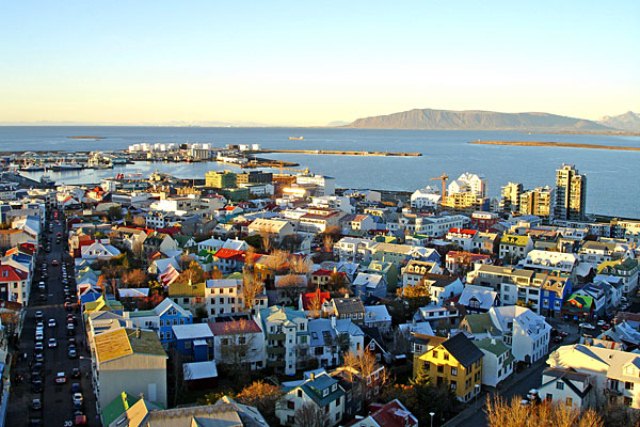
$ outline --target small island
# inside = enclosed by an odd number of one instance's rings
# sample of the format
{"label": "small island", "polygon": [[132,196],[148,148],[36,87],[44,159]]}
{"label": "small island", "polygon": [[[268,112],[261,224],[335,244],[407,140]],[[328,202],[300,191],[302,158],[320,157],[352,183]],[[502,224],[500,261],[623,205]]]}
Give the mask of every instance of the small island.
{"label": "small island", "polygon": [[627,151],[640,151],[640,147],[624,146],[616,146],[597,144],[574,143],[566,142],[535,141],[511,141],[489,140],[478,140],[476,141],[470,141],[470,144],[489,145],[517,146],[530,147],[555,147],[572,148],[593,149],[604,150]]}

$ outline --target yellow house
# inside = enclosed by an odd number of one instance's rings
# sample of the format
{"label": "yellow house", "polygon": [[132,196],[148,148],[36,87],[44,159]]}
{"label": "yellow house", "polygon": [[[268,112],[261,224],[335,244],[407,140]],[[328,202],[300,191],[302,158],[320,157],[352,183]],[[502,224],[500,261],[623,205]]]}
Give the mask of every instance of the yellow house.
{"label": "yellow house", "polygon": [[428,375],[432,384],[437,385],[448,384],[459,400],[463,402],[467,402],[479,393],[482,379],[482,359],[484,355],[463,333],[458,333],[420,356],[414,368],[414,377],[422,373]]}

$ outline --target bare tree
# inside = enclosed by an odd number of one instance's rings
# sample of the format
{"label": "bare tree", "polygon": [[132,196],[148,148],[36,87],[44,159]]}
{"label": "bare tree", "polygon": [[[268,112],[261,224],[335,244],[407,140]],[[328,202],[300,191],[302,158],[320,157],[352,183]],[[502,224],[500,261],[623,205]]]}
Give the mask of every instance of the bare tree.
{"label": "bare tree", "polygon": [[307,402],[300,408],[294,413],[294,426],[299,427],[324,427],[326,422],[328,421],[326,416],[323,410],[313,403]]}
{"label": "bare tree", "polygon": [[254,337],[252,334],[245,332],[249,330],[249,321],[243,318],[236,321],[228,322],[224,326],[222,335],[221,354],[221,358],[220,363],[228,365],[234,372],[239,373],[247,367],[248,360],[253,345]]}
{"label": "bare tree", "polygon": [[489,427],[519,427],[525,425],[552,425],[556,427],[604,427],[603,419],[592,409],[581,411],[573,407],[567,407],[566,405],[543,402],[542,404],[530,405],[522,405],[519,398],[512,399],[510,403],[499,397],[495,398],[487,397],[486,410]]}
{"label": "bare tree", "polygon": [[298,274],[305,274],[309,273],[312,264],[311,260],[306,257],[298,256],[289,256],[289,268],[291,273]]}
{"label": "bare tree", "polygon": [[290,255],[289,252],[281,250],[275,250],[268,256],[264,258],[264,265],[271,270],[276,271],[281,271],[285,270],[289,268],[289,259]]}
{"label": "bare tree", "polygon": [[243,279],[242,292],[244,304],[244,308],[248,311],[252,311],[255,304],[256,298],[264,292],[264,283],[256,279],[252,273],[248,272],[243,272]]}

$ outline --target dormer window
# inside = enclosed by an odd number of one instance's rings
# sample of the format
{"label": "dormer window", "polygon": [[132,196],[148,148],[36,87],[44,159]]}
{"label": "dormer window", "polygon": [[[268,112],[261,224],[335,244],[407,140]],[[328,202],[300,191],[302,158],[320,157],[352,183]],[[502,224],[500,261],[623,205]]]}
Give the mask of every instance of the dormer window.
{"label": "dormer window", "polygon": [[338,391],[337,390],[337,384],[333,384],[332,387],[332,392]]}
{"label": "dormer window", "polygon": [[323,397],[327,397],[329,393],[329,389],[327,388],[326,387],[323,391]]}

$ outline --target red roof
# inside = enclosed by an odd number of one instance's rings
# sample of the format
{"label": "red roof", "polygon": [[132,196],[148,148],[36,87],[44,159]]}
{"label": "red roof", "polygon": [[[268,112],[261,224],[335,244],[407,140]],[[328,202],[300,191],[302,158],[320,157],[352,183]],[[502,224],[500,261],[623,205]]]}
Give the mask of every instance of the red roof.
{"label": "red roof", "polygon": [[214,256],[218,258],[225,259],[230,259],[238,261],[244,261],[245,255],[245,251],[236,250],[232,249],[225,248],[221,248],[216,252]]}
{"label": "red roof", "polygon": [[229,335],[243,333],[257,333],[261,332],[261,330],[257,323],[253,320],[242,319],[242,320],[231,321],[223,322],[212,322],[208,323],[209,327],[214,335]]}
{"label": "red roof", "polygon": [[449,233],[460,234],[470,235],[472,236],[476,234],[477,234],[477,230],[468,229],[454,228],[450,228],[449,231]]}
{"label": "red roof", "polygon": [[319,298],[321,304],[331,299],[331,296],[329,292],[323,292],[319,291],[314,292],[306,293],[302,295],[303,309],[306,310],[310,310],[311,303],[315,298]]}
{"label": "red roof", "polygon": [[470,262],[474,262],[491,258],[489,255],[484,254],[480,254],[463,251],[449,251],[446,255],[447,260],[455,258],[463,259],[467,258]]}
{"label": "red roof", "polygon": [[174,226],[175,227],[161,228],[154,231],[158,231],[156,232],[161,233],[167,234],[173,237],[174,235],[179,233],[181,232],[181,228],[180,227],[176,227]]}
{"label": "red roof", "polygon": [[8,265],[0,265],[0,282],[11,282],[22,281],[27,279],[28,275],[27,273],[17,269],[15,267]]}
{"label": "red roof", "polygon": [[396,399],[386,404],[370,415],[380,426],[391,427],[397,426],[400,427],[414,427],[418,425],[417,418]]}

